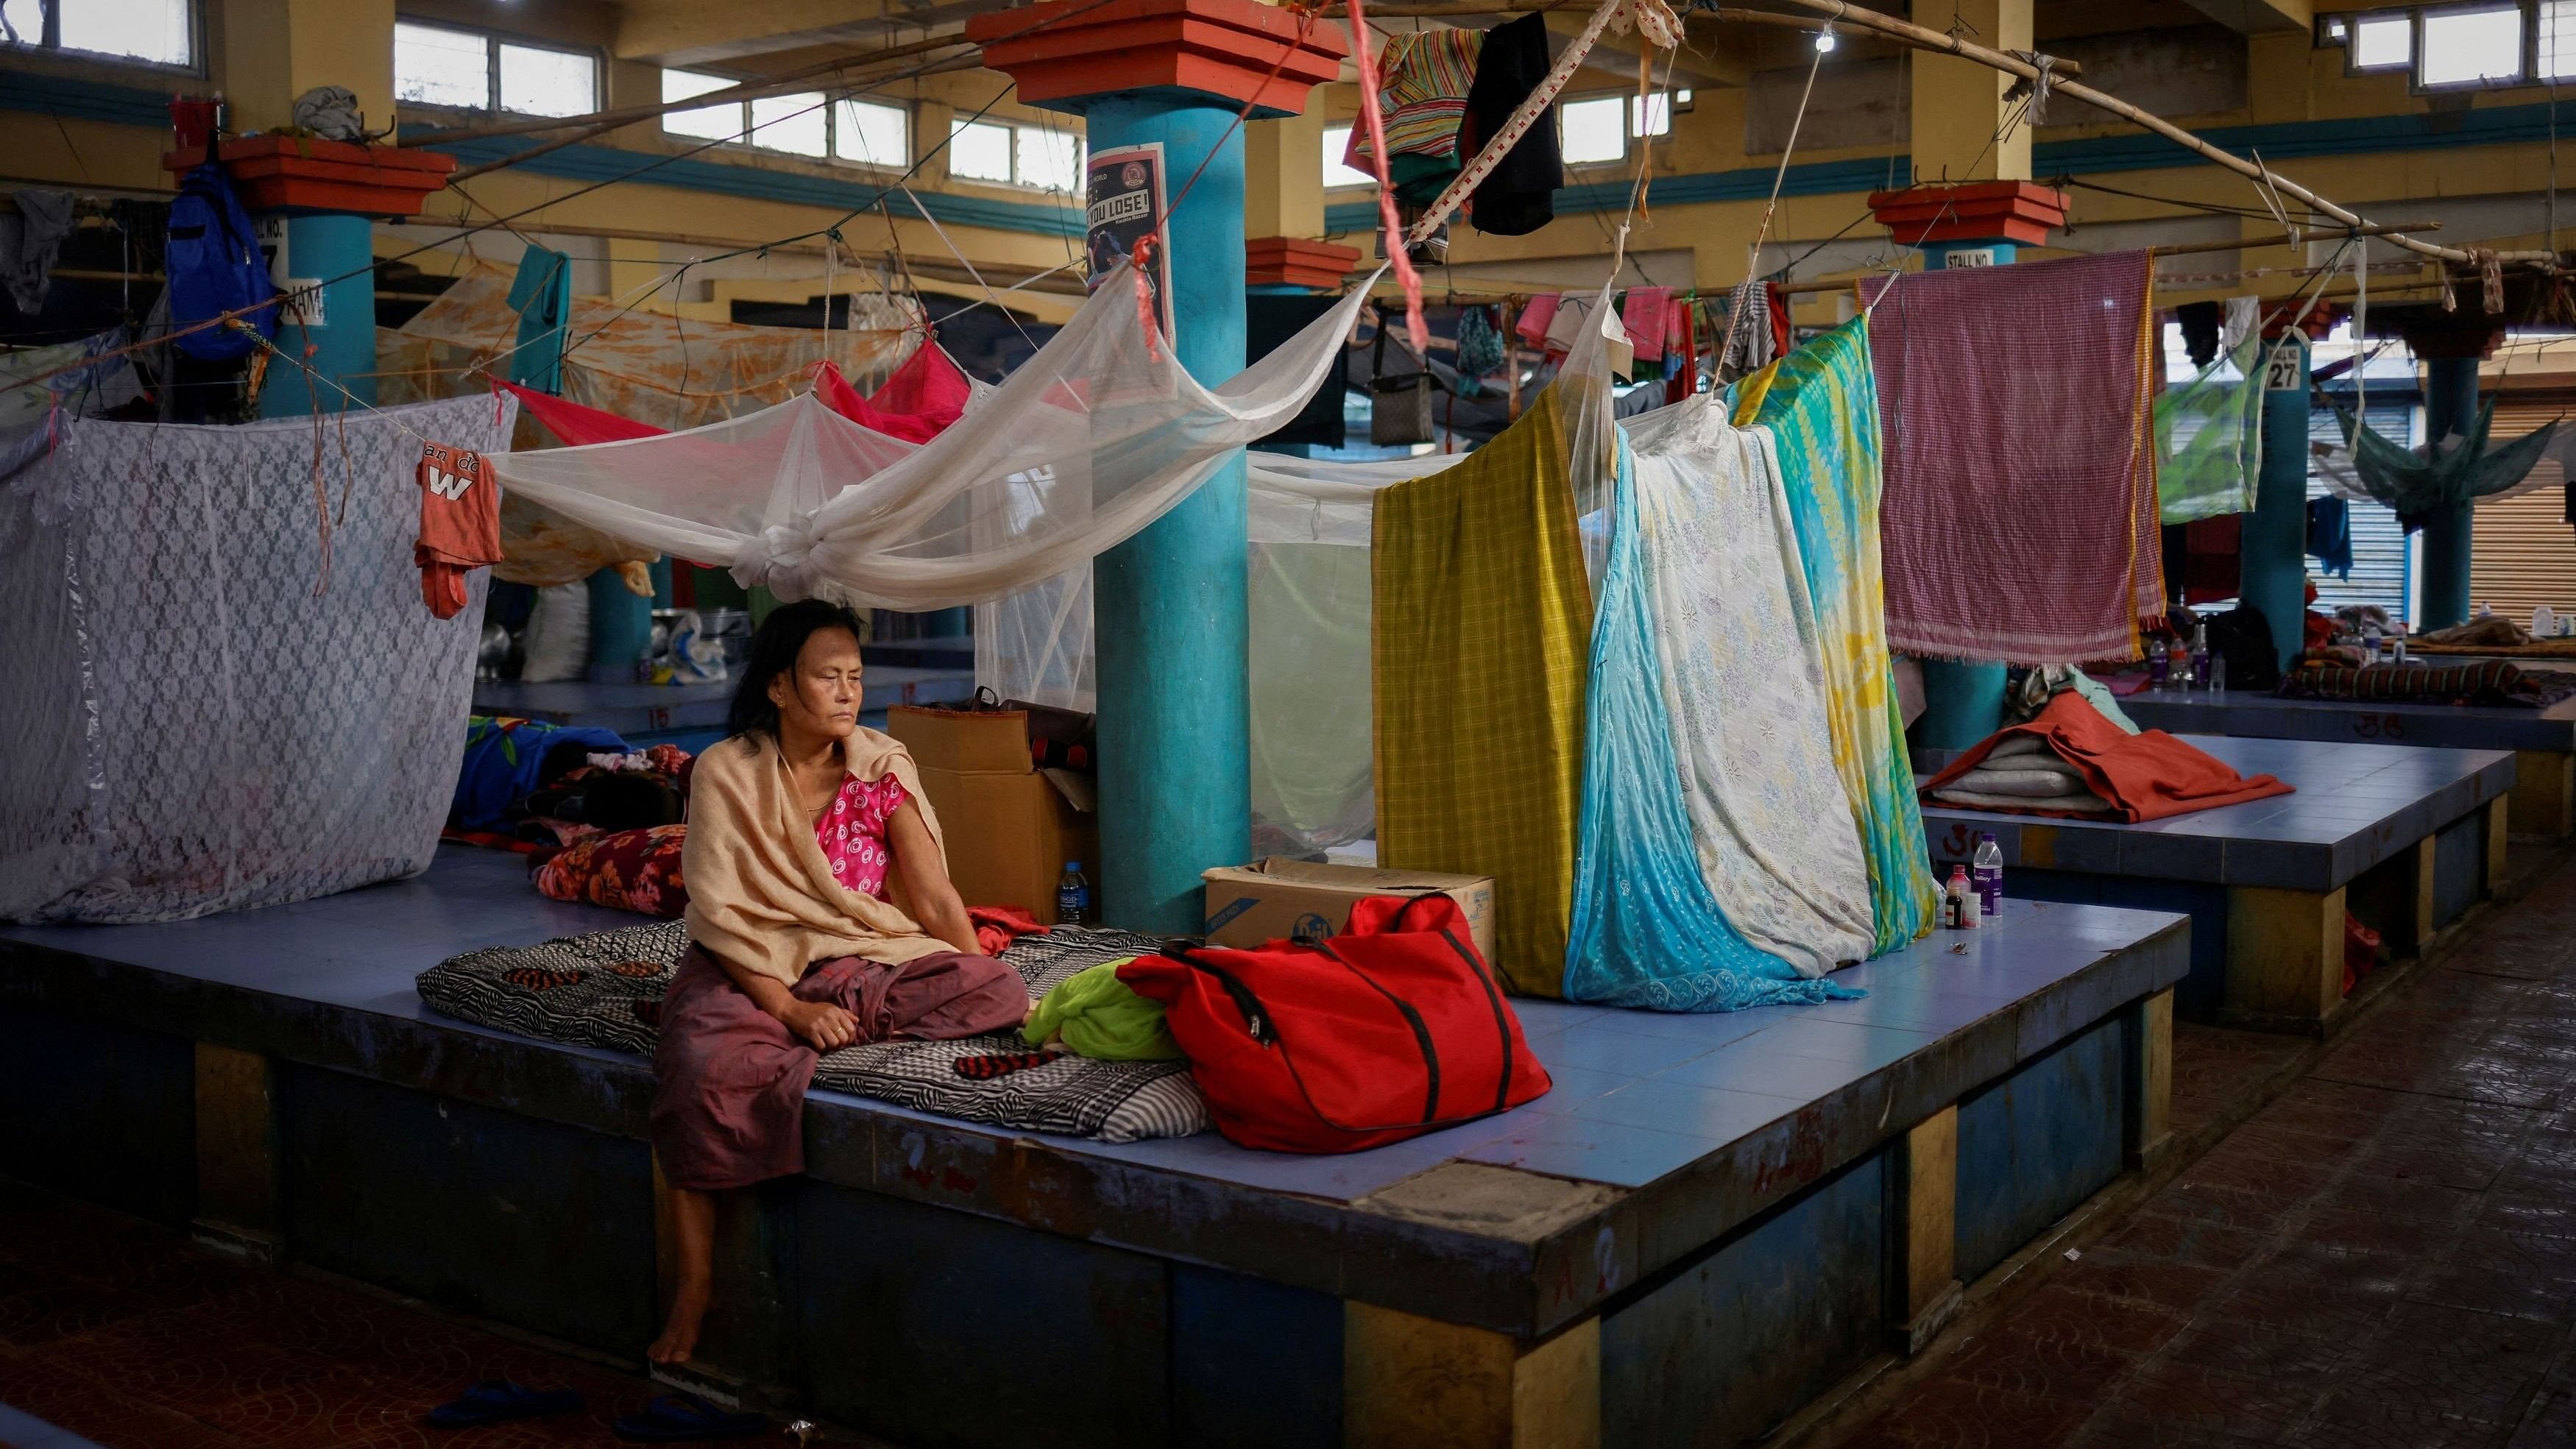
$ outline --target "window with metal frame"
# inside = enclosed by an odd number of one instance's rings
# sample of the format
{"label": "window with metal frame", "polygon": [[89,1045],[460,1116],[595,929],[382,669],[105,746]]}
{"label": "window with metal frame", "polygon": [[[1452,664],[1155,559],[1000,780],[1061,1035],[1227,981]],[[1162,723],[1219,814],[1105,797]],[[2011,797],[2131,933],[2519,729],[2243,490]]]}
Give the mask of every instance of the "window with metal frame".
{"label": "window with metal frame", "polygon": [[0,0],[0,42],[9,46],[58,51],[72,55],[193,70],[199,63],[196,0]]}
{"label": "window with metal frame", "polygon": [[438,106],[540,116],[578,116],[599,110],[600,60],[595,53],[458,28],[397,20],[394,39],[396,100],[409,105]]}
{"label": "window with metal frame", "polygon": [[[662,127],[667,135],[740,144],[755,149],[819,159],[836,159],[895,170],[910,164],[911,110],[903,104],[847,96],[836,101],[822,91],[812,91],[728,101],[663,114]],[[747,78],[667,68],[661,72],[661,97],[666,104],[744,85]]]}
{"label": "window with metal frame", "polygon": [[1021,186],[1051,193],[1072,195],[1081,192],[1086,154],[1084,139],[1065,128],[1047,125],[953,118],[946,156],[951,178],[996,184]]}

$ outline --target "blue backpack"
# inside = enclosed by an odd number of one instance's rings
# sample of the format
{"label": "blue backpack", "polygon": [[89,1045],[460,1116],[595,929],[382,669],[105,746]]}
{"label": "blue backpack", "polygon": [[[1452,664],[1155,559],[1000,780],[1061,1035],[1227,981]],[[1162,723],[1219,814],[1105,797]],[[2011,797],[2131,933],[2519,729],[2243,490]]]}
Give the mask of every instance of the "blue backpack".
{"label": "blue backpack", "polygon": [[[174,333],[228,313],[243,313],[240,319],[262,339],[274,338],[278,318],[277,291],[249,218],[219,164],[209,161],[188,173],[169,212],[164,264]],[[226,360],[246,356],[258,346],[251,337],[230,326],[218,325],[174,338],[175,347],[202,360]]]}

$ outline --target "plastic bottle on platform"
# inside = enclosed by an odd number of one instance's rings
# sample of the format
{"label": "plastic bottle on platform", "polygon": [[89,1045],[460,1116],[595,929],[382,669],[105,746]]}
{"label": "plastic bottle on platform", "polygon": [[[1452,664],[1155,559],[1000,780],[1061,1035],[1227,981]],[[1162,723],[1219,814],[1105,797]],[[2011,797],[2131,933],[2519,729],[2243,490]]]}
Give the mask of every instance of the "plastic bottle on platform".
{"label": "plastic bottle on platform", "polygon": [[2178,635],[2172,642],[2168,654],[2167,680],[2171,688],[2182,691],[2189,691],[2194,685],[2191,664],[2192,658],[2188,644]]}
{"label": "plastic bottle on platform", "polygon": [[1087,926],[1093,923],[1092,886],[1082,871],[1082,861],[1067,861],[1058,883],[1057,925]]}
{"label": "plastic bottle on platform", "polygon": [[1966,866],[1954,866],[1943,898],[1943,922],[1952,929],[1978,929],[1981,925],[1981,910]]}
{"label": "plastic bottle on platform", "polygon": [[2196,684],[2205,691],[2212,687],[2211,648],[2207,626],[2205,621],[2195,624],[2191,647],[2193,673]]}
{"label": "plastic bottle on platform", "polygon": [[2362,630],[2362,648],[2365,665],[2381,663],[2383,638],[2382,630],[2375,620],[2364,622]]}
{"label": "plastic bottle on platform", "polygon": [[2535,606],[2530,633],[2536,638],[2544,638],[2553,637],[2557,632],[2556,617],[2553,610],[2546,604]]}
{"label": "plastic bottle on platform", "polygon": [[2169,657],[2166,650],[2160,645],[2151,641],[2147,647],[2148,688],[2152,691],[2162,691],[2169,686]]}
{"label": "plastic bottle on platform", "polygon": [[2002,889],[2003,867],[1998,839],[1992,832],[1980,832],[1973,859],[1973,884],[1979,899],[1980,915],[1991,918],[1998,914]]}

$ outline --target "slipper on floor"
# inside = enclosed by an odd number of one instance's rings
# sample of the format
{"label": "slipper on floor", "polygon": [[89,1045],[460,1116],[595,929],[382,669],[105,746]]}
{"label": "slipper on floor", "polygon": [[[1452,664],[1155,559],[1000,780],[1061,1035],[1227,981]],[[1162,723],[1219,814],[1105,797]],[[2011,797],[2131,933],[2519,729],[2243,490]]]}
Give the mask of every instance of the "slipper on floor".
{"label": "slipper on floor", "polygon": [[491,1380],[475,1384],[458,1399],[435,1407],[426,1417],[432,1427],[463,1428],[512,1420],[577,1412],[585,1405],[581,1394],[566,1389],[539,1390],[505,1380]]}
{"label": "slipper on floor", "polygon": [[730,1413],[691,1392],[655,1398],[643,1411],[620,1417],[613,1428],[619,1438],[638,1442],[677,1443],[748,1437],[765,1432],[769,1426],[766,1416],[751,1412]]}

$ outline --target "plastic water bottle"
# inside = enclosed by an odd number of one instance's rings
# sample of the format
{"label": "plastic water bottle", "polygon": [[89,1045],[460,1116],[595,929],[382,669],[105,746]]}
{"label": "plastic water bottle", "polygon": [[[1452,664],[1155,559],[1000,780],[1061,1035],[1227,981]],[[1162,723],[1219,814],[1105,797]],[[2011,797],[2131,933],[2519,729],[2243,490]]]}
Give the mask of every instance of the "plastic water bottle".
{"label": "plastic water bottle", "polygon": [[2381,662],[2382,656],[2383,634],[2376,621],[2368,621],[2362,627],[2362,648],[2365,665],[2374,665]]}
{"label": "plastic water bottle", "polygon": [[1058,884],[1057,925],[1087,926],[1093,922],[1092,886],[1082,871],[1082,861],[1066,861]]}
{"label": "plastic water bottle", "polygon": [[2205,691],[2213,687],[2211,671],[2212,652],[2206,622],[2199,622],[2195,626],[2192,642],[2192,670],[2196,685]]}
{"label": "plastic water bottle", "polygon": [[1980,914],[1989,918],[1998,914],[2002,887],[2003,869],[1999,844],[1995,834],[1981,831],[1974,854],[1973,884],[1980,901]]}

